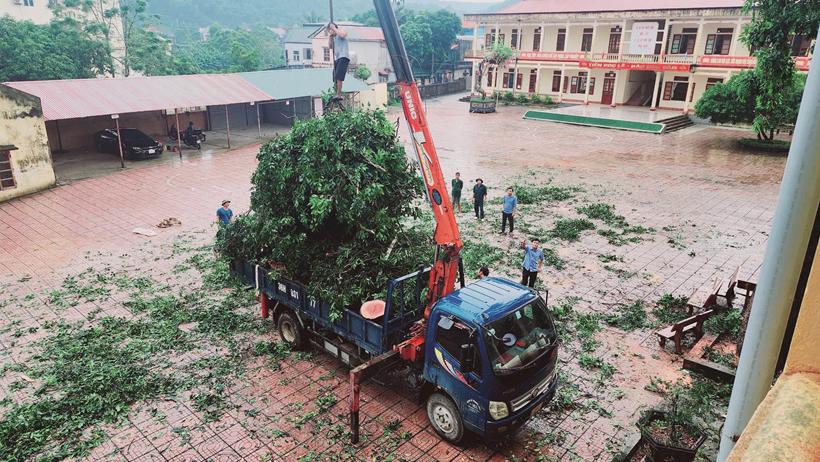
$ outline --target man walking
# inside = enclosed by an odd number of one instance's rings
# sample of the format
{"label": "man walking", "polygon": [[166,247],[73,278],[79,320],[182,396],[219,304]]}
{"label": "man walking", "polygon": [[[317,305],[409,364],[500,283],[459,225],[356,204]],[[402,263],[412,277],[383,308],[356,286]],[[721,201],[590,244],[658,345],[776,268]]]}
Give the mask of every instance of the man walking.
{"label": "man walking", "polygon": [[508,187],[506,193],[507,194],[503,197],[502,212],[502,225],[501,234],[505,233],[506,224],[509,220],[509,231],[512,235],[514,227],[514,215],[517,204],[517,197],[513,193],[513,187]]}
{"label": "man walking", "polygon": [[231,200],[223,200],[221,205],[223,206],[216,210],[217,220],[222,226],[228,225],[233,215],[233,213],[230,208]]}
{"label": "man walking", "polygon": [[338,27],[336,24],[331,22],[328,26],[329,38],[329,45],[334,53],[334,69],[333,73],[335,84],[336,95],[334,96],[334,100],[339,101],[343,100],[342,89],[350,60],[349,55],[348,35],[346,31]]}
{"label": "man walking", "polygon": [[451,182],[452,187],[451,188],[452,200],[454,211],[457,207],[458,213],[461,213],[461,206],[460,202],[461,194],[463,187],[463,182],[460,178],[460,172],[456,172],[455,177]]}
{"label": "man walking", "polygon": [[474,187],[473,186],[474,204],[475,213],[477,219],[481,220],[485,217],[484,210],[484,201],[487,196],[487,187],[483,184],[483,180],[480,178],[478,178]]}
{"label": "man walking", "polygon": [[538,273],[541,269],[544,258],[543,250],[539,249],[540,241],[537,239],[533,239],[530,245],[527,244],[526,239],[522,240],[522,247],[525,252],[522,268],[522,277],[521,284],[531,287],[534,287]]}

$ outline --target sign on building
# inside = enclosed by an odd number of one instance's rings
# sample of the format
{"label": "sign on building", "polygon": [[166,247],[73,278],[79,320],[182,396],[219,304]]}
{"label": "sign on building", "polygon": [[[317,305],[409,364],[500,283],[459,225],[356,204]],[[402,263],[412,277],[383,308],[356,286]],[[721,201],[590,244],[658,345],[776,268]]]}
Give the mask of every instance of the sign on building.
{"label": "sign on building", "polygon": [[630,54],[648,55],[655,54],[655,48],[657,40],[658,22],[637,22],[632,25],[629,50]]}

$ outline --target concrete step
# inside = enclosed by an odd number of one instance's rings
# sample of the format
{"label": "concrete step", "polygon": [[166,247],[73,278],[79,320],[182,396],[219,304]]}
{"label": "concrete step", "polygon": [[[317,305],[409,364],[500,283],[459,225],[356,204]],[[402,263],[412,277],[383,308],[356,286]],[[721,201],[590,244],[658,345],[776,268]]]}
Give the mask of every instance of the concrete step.
{"label": "concrete step", "polygon": [[655,123],[662,123],[665,125],[664,132],[665,133],[682,129],[694,125],[690,118],[686,115],[682,115],[659,120]]}

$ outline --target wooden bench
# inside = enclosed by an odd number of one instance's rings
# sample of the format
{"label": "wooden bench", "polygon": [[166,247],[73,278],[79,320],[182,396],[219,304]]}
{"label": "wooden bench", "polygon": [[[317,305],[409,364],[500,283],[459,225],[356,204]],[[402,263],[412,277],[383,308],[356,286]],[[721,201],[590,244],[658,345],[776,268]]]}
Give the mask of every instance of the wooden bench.
{"label": "wooden bench", "polygon": [[[738,276],[742,266],[738,266],[730,278],[729,284],[726,291],[723,295],[717,293],[713,304],[725,309],[732,308],[733,302],[736,297],[736,289],[738,282]],[[707,304],[704,308],[711,308]]]}
{"label": "wooden bench", "polygon": [[[708,309],[717,304],[718,297],[720,296],[720,289],[722,286],[722,282],[716,278],[712,288],[710,294],[702,304],[701,306],[693,305],[695,304],[687,303],[688,314],[689,312],[690,316],[694,311],[702,309]],[[693,297],[697,290],[696,288],[690,299]]]}
{"label": "wooden bench", "polygon": [[675,345],[675,352],[682,355],[682,341],[683,337],[686,333],[694,331],[697,340],[703,335],[703,325],[706,319],[711,316],[714,310],[708,310],[680,321],[666,328],[655,332],[659,337],[659,342],[661,349],[665,348],[666,341],[672,339]]}

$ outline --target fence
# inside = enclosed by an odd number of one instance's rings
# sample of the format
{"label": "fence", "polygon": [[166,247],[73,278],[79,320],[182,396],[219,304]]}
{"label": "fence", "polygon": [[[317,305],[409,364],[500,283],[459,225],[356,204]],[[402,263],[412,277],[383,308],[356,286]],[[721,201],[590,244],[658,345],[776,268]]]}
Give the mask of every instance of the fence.
{"label": "fence", "polygon": [[[466,78],[459,78],[459,79],[449,82],[419,86],[419,91],[422,99],[432,98],[449,94],[458,93],[467,91],[468,82]],[[391,86],[389,90],[391,99],[398,99],[398,92],[397,87]]]}

